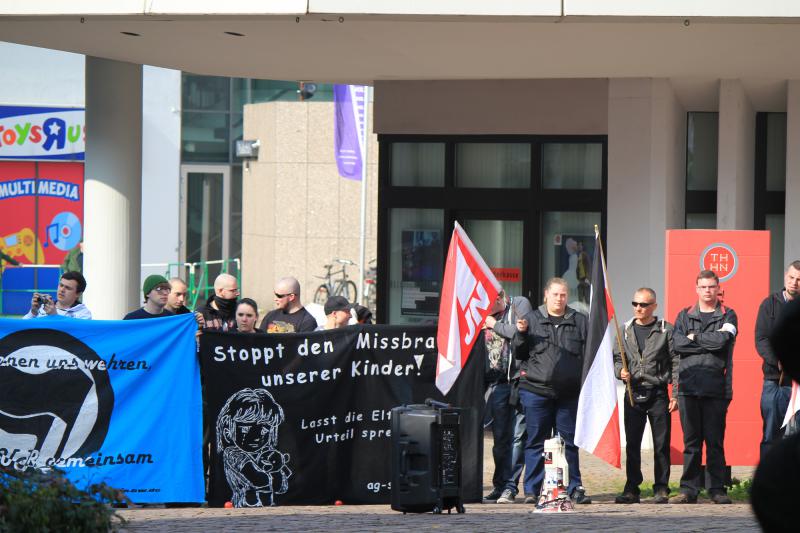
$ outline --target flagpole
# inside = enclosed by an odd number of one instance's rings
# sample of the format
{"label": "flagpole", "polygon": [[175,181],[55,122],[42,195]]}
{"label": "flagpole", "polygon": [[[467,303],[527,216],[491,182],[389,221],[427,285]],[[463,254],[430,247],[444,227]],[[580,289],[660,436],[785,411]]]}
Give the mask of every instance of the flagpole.
{"label": "flagpole", "polygon": [[370,87],[365,85],[364,88],[364,120],[362,152],[361,186],[360,227],[359,256],[359,292],[364,306],[369,304],[364,298],[366,293],[365,288],[366,256],[366,223],[367,195],[368,189],[367,185],[368,173],[368,156],[369,148],[368,144],[369,136],[368,130],[369,126],[369,101]]}
{"label": "flagpole", "polygon": [[[596,239],[600,248],[601,263],[605,280],[605,284],[608,295],[614,309],[613,316],[618,347],[620,352],[623,370],[628,373],[627,357],[626,357],[618,323],[616,307],[613,303],[613,299],[611,296],[611,290],[609,278],[607,272],[605,260],[605,256],[599,231],[598,225],[594,225],[596,235]],[[631,406],[634,406],[630,378],[625,382],[629,400]]]}

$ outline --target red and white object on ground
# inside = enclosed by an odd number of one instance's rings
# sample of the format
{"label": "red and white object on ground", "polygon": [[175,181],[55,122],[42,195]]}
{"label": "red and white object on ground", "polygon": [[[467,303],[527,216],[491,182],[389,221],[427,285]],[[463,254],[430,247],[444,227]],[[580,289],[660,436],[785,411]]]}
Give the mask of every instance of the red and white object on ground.
{"label": "red and white object on ground", "polygon": [[569,476],[565,453],[565,447],[563,439],[558,435],[545,441],[543,454],[545,465],[545,473],[540,495],[534,512],[538,513],[557,512],[570,512],[574,510],[574,506],[567,493],[564,481]]}

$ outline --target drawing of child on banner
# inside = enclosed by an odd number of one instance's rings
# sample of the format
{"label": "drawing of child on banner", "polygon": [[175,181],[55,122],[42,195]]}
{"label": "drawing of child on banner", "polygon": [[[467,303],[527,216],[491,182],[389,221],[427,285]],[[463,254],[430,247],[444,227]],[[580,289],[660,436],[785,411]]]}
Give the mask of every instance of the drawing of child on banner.
{"label": "drawing of child on banner", "polygon": [[278,427],[285,419],[283,409],[266,389],[255,389],[245,388],[232,395],[221,410],[216,422],[217,440],[217,451],[221,454],[226,478],[233,494],[231,501],[234,507],[261,507],[266,505],[275,506],[275,494],[284,494],[288,489],[288,479],[292,473],[287,464],[291,456],[276,449],[278,438]]}

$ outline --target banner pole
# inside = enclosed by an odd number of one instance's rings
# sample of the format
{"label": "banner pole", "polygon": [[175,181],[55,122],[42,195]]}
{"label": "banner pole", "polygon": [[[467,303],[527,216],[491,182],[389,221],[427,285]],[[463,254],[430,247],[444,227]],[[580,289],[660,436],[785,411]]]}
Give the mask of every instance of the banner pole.
{"label": "banner pole", "polygon": [[[616,307],[612,300],[610,282],[608,277],[604,251],[598,225],[594,226],[597,241],[600,251],[601,263],[605,281],[606,290],[610,301],[614,310],[613,316],[618,347],[620,352],[623,370],[628,374],[627,358],[622,341],[619,328]],[[625,381],[628,398],[631,406],[635,406],[634,405],[630,380]]]}
{"label": "banner pole", "polygon": [[[360,223],[359,262],[359,290],[362,303],[365,307],[368,303],[365,298],[366,246],[366,227],[367,191],[368,193],[367,181],[369,173],[367,168],[368,164],[369,141],[369,101],[370,87],[365,85],[364,88],[364,127],[362,149],[361,188]],[[356,297],[353,303],[357,303],[359,297]]]}

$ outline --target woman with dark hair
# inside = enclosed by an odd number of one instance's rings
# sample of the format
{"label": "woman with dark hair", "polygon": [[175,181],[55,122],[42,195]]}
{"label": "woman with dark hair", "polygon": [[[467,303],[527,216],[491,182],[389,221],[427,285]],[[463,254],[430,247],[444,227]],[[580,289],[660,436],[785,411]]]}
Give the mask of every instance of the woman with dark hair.
{"label": "woman with dark hair", "polygon": [[256,302],[248,297],[240,299],[236,308],[235,316],[237,327],[237,331],[243,333],[259,333],[262,332],[255,327],[258,321],[258,307]]}

